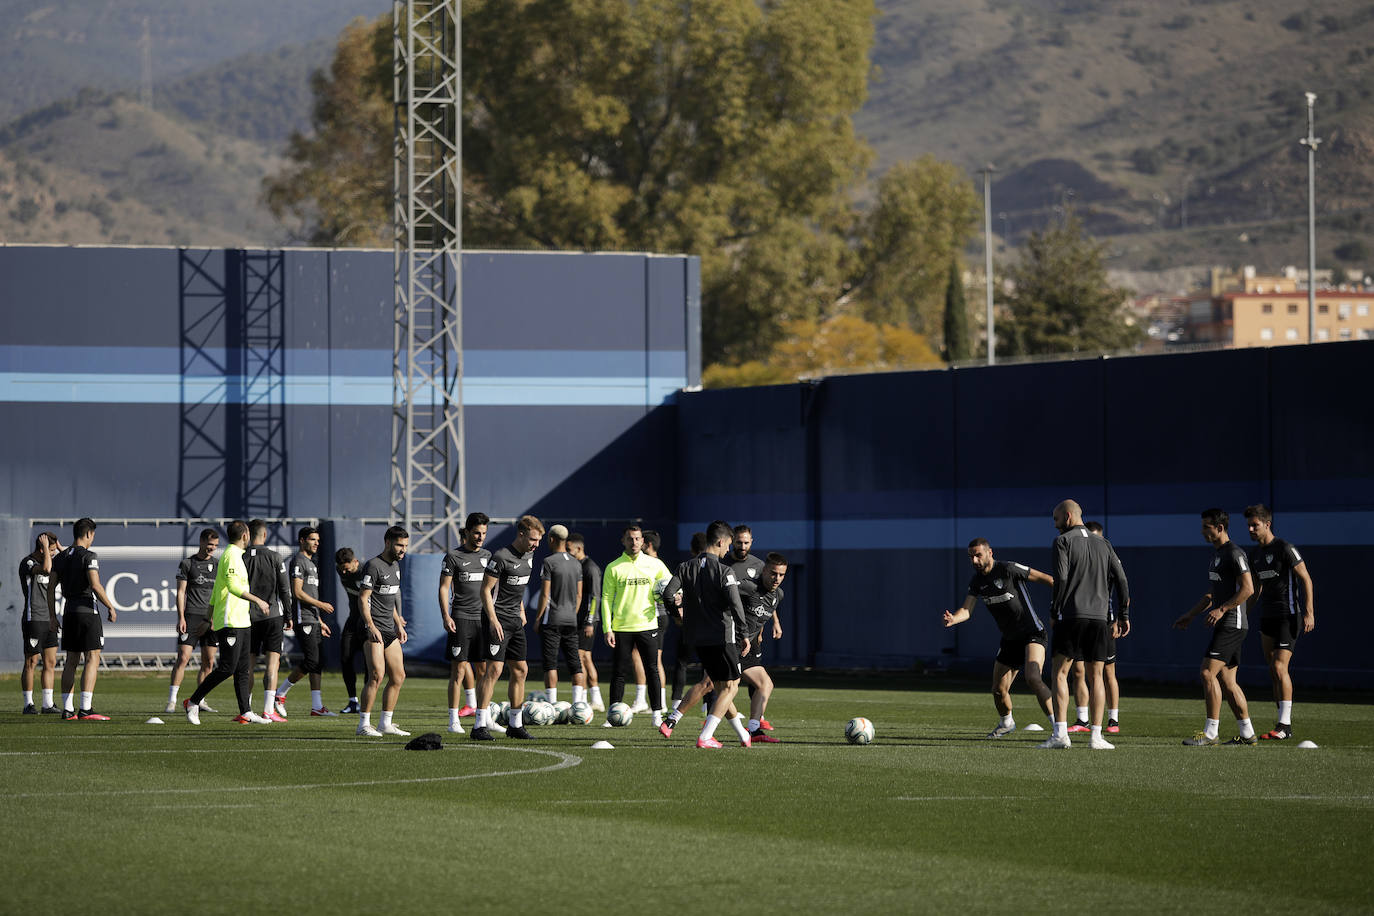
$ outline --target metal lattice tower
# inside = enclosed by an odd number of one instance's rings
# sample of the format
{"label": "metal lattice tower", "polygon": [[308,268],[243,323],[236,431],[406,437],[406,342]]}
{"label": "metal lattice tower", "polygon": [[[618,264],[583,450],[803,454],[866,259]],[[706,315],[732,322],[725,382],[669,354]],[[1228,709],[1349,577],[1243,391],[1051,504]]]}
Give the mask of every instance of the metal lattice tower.
{"label": "metal lattice tower", "polygon": [[393,0],[393,65],[395,113],[394,158],[394,290],[393,403],[391,485],[392,514],[411,532],[411,549],[456,547],[465,504],[461,270],[460,0]]}

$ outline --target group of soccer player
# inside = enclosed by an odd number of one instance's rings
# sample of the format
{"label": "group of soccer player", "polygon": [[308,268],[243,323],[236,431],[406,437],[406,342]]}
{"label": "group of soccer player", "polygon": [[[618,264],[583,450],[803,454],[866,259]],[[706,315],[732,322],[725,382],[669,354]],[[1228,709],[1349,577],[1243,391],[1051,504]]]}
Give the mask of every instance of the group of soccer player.
{"label": "group of soccer player", "polygon": [[[658,557],[660,535],[631,524],[622,532],[623,553],[602,570],[586,553],[584,537],[556,524],[547,532],[551,552],[543,559],[534,628],[539,638],[547,698],[556,703],[560,654],[572,678],[571,700],[607,712],[592,655],[598,623],[612,655],[610,708],[623,701],[630,676],[636,678],[635,712],[652,712],[654,727],[670,737],[683,711],[707,696],[700,747],[720,747],[713,734],[721,718],[730,719],[743,745],[776,741],[764,713],[774,685],[762,665],[763,630],[769,623],[774,640],[783,635],[779,609],[787,563],[781,555],[753,556],[750,528],[717,524],[692,538],[693,556],[673,575]],[[197,726],[215,687],[232,678],[240,724],[287,722],[286,697],[295,684],[309,675],[312,717],[335,717],[321,699],[322,645],[335,607],[319,598],[319,530],[306,526],[297,532],[298,550],[287,559],[267,545],[269,523],[258,519],[229,523],[223,552],[216,529],[201,530],[197,551],[180,562],[176,575],[177,642],[166,707]],[[534,552],[546,534],[542,521],[528,514],[517,521],[513,542],[493,552],[484,547],[490,518],[474,512],[465,521],[460,544],[445,555],[437,590],[449,661],[449,732],[463,733],[462,717],[475,716],[470,738],[495,741],[495,734],[528,741],[522,710],[528,669],[526,590],[533,577]],[[64,549],[55,534],[45,531],[19,569],[24,592],[24,713],[34,715],[33,681],[38,662],[43,662],[42,711],[73,719],[106,720],[91,705],[104,637],[97,599],[113,622],[117,615],[100,580],[91,518],[74,524],[74,546]],[[359,736],[409,735],[392,720],[405,674],[402,647],[408,638],[401,603],[400,563],[410,545],[408,531],[395,525],[385,532],[383,551],[363,565],[348,546],[335,551],[335,566],[350,607],[340,634],[342,674],[349,701],[343,712],[358,714]],[[294,632],[299,661],[279,685],[279,668],[286,632]],[[509,712],[504,726],[498,724],[493,695],[503,670],[508,674]],[[674,705],[666,715],[664,641],[674,645]],[[62,710],[53,705],[53,683],[60,631],[65,658]],[[201,661],[194,692],[178,701],[186,669],[198,648]],[[262,713],[252,708],[253,673],[260,658],[264,664]],[[749,685],[751,701],[747,719],[732,704],[741,678]],[[685,674],[693,650],[706,672],[688,692]],[[79,706],[73,696],[76,667],[85,661]],[[56,592],[60,585],[68,616],[59,627]],[[358,654],[367,672],[361,693],[357,689]],[[381,692],[380,720],[374,726],[371,713]]]}
{"label": "group of soccer player", "polygon": [[[1069,749],[1071,732],[1087,732],[1092,749],[1114,749],[1102,735],[1105,710],[1108,733],[1119,733],[1119,691],[1116,678],[1116,641],[1131,632],[1129,583],[1121,563],[1099,523],[1084,521],[1079,503],[1067,499],[1055,507],[1051,517],[1060,534],[1053,543],[1053,576],[1019,563],[995,560],[989,541],[976,537],[966,548],[974,572],[960,610],[942,614],[946,628],[967,621],[976,603],[982,601],[1000,629],[1001,643],[993,665],[992,694],[1000,720],[987,737],[1000,738],[1015,731],[1010,686],[1020,670],[1048,720],[1051,735],[1039,748]],[[1260,503],[1244,510],[1250,536],[1256,545],[1249,556],[1229,538],[1229,514],[1215,507],[1201,512],[1201,535],[1214,550],[1208,567],[1208,588],[1196,604],[1172,623],[1180,631],[1201,614],[1213,631],[1200,668],[1205,707],[1204,729],[1182,743],[1187,746],[1218,745],[1221,703],[1225,698],[1237,721],[1238,734],[1225,743],[1250,746],[1260,741],[1292,738],[1292,683],[1288,669],[1299,634],[1313,631],[1315,622],[1312,580],[1297,548],[1274,535],[1272,511]],[[1242,648],[1256,607],[1259,612],[1262,649],[1269,667],[1278,723],[1266,734],[1256,735],[1245,697],[1236,679]],[[1052,633],[1035,611],[1026,583],[1051,585]],[[1077,674],[1076,715],[1071,726],[1068,716],[1069,674]],[[1047,652],[1051,653],[1051,688],[1043,677]]]}
{"label": "group of soccer player", "polygon": [[[547,530],[549,553],[542,562],[535,620],[549,702],[557,701],[560,655],[572,678],[571,700],[604,712],[623,702],[629,677],[637,679],[634,712],[652,712],[652,725],[669,738],[687,710],[706,700],[698,747],[721,747],[714,734],[721,720],[730,721],[742,745],[777,742],[765,714],[774,685],[762,663],[764,634],[780,640],[785,556],[753,554],[751,529],[718,521],[691,537],[691,557],[671,572],[658,556],[659,535],[632,524],[622,531],[622,553],[602,570],[587,554],[583,537],[558,524]],[[981,600],[1002,632],[991,683],[999,721],[987,737],[999,738],[1015,731],[1011,685],[1021,671],[1049,723],[1051,734],[1040,748],[1068,748],[1071,733],[1087,732],[1093,749],[1113,748],[1101,734],[1120,732],[1115,643],[1131,631],[1127,575],[1099,523],[1083,521],[1080,505],[1069,499],[1054,508],[1054,574],[995,558],[989,541],[977,537],[966,548],[974,572],[960,610],[942,615],[946,628],[965,622]],[[241,724],[284,722],[290,688],[309,675],[312,717],[337,717],[321,699],[322,649],[335,607],[319,598],[319,530],[306,526],[297,532],[298,551],[287,560],[266,545],[269,524],[259,519],[227,525],[227,546],[216,560],[220,537],[213,528],[200,531],[198,551],[182,560],[176,573],[177,649],[166,706],[198,725],[210,692],[232,678]],[[1206,594],[1173,624],[1180,630],[1203,614],[1213,633],[1200,668],[1206,711],[1204,727],[1184,745],[1217,745],[1222,700],[1228,702],[1239,726],[1231,745],[1292,737],[1291,663],[1298,636],[1315,628],[1312,580],[1297,548],[1274,535],[1272,511],[1258,504],[1244,510],[1254,549],[1248,557],[1230,538],[1228,513],[1214,508],[1201,513],[1203,539],[1213,547]],[[528,668],[526,595],[545,525],[531,514],[517,520],[513,542],[493,552],[484,547],[490,519],[480,511],[467,516],[459,546],[445,555],[437,589],[449,663],[449,732],[464,733],[461,718],[474,716],[471,740],[530,739],[522,712]],[[93,520],[75,522],[72,545],[64,548],[54,533],[44,531],[20,566],[25,662],[21,679],[25,714],[59,714],[65,719],[105,720],[92,701],[104,640],[100,604],[112,623],[117,615],[100,579]],[[382,551],[363,565],[348,546],[335,551],[335,566],[350,606],[339,644],[348,713],[358,714],[357,735],[409,735],[392,720],[405,675],[402,647],[408,638],[402,612],[400,563],[409,548],[409,532],[395,525],[385,531]],[[1256,606],[1277,709],[1276,727],[1257,736],[1235,674]],[[602,697],[592,653],[598,623],[612,655],[610,708]],[[65,654],[61,708],[54,704],[58,587],[67,602],[59,640]],[[1052,586],[1051,629],[1034,610],[1028,583]],[[196,648],[202,651],[196,689],[177,704],[184,673]],[[300,661],[277,683],[286,631],[293,631]],[[251,708],[252,679],[259,657],[264,661],[263,712]],[[508,676],[506,725],[498,724],[494,693],[503,670]],[[673,704],[666,708],[664,643],[673,645]],[[703,667],[703,677],[688,690],[685,675],[693,654]],[[749,688],[749,714],[743,716],[733,703],[742,682]],[[1075,718],[1068,719],[1070,674],[1077,675]],[[33,699],[35,668],[42,661],[41,707]],[[355,660],[361,653],[366,674],[359,693]],[[83,664],[80,699],[76,701],[76,669]],[[371,720],[379,691],[382,698],[379,723]]]}

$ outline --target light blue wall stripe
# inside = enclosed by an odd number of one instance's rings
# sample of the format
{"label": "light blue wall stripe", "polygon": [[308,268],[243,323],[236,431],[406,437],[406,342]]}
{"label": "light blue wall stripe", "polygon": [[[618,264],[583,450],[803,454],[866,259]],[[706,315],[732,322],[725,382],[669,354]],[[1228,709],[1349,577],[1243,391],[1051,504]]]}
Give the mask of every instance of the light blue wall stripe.
{"label": "light blue wall stripe", "polygon": [[[238,377],[180,376],[163,373],[72,373],[0,372],[0,402],[24,403],[143,404],[197,404],[254,403],[281,398],[290,405],[353,406],[391,406],[392,381],[390,376],[289,375],[277,381],[253,381],[245,388]],[[465,406],[653,406],[664,402],[687,383],[685,377],[555,376],[523,375],[508,377],[465,377],[463,395]]]}

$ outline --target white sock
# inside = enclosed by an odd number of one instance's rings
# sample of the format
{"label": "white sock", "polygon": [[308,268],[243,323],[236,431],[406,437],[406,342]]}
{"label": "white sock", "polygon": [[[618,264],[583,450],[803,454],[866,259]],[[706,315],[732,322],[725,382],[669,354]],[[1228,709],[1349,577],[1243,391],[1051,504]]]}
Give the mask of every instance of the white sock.
{"label": "white sock", "polygon": [[311,690],[311,706],[312,710],[317,710],[323,708],[322,695],[322,690]]}
{"label": "white sock", "polygon": [[359,712],[359,728],[371,725],[371,714],[368,712]]}
{"label": "white sock", "polygon": [[1219,720],[1210,718],[1205,719],[1204,734],[1211,739],[1217,739],[1219,732]]}
{"label": "white sock", "polygon": [[759,729],[760,725],[759,720],[752,718],[748,720],[748,731],[752,733],[754,731]]}
{"label": "white sock", "polygon": [[547,701],[552,704],[557,702],[557,696],[558,688],[556,687],[548,687],[546,690]]}
{"label": "white sock", "polygon": [[89,710],[92,708],[92,702],[93,692],[82,691],[80,695],[81,704],[80,709]]}
{"label": "white sock", "polygon": [[749,731],[747,730],[742,716],[736,715],[729,720],[734,728],[741,742],[749,740]]}
{"label": "white sock", "polygon": [[1053,723],[1053,729],[1052,734],[1055,738],[1059,738],[1067,740],[1068,736],[1067,729],[1068,725],[1067,722],[1059,722],[1057,721]]}
{"label": "white sock", "polygon": [[675,707],[667,715],[667,720],[670,725],[674,725],[683,718],[683,714],[679,708]]}
{"label": "white sock", "polygon": [[673,700],[672,707],[673,710],[677,710],[682,702],[681,698]]}
{"label": "white sock", "polygon": [[1291,726],[1291,721],[1292,701],[1280,701],[1278,704],[1278,723],[1287,726]]}
{"label": "white sock", "polygon": [[274,712],[275,696],[275,692],[269,691],[265,693],[264,710],[264,717],[270,718]]}
{"label": "white sock", "polygon": [[380,728],[385,729],[392,724],[393,711],[389,710],[383,710],[381,714]]}
{"label": "white sock", "polygon": [[707,738],[713,737],[720,720],[719,718],[713,715],[707,715],[705,723],[701,732],[699,738],[703,740]]}
{"label": "white sock", "polygon": [[465,704],[475,708],[477,704],[476,697],[476,688],[465,688]]}
{"label": "white sock", "polygon": [[173,704],[176,702],[179,691],[179,685],[171,685],[169,688],[169,697],[168,701],[169,705]]}
{"label": "white sock", "polygon": [[658,709],[661,710],[665,708],[667,704],[666,701],[666,688],[661,687],[659,691],[659,700]]}
{"label": "white sock", "polygon": [[460,723],[459,708],[449,708],[449,724],[452,726]]}
{"label": "white sock", "polygon": [[595,702],[600,703],[604,703],[600,687],[597,685],[591,688]]}
{"label": "white sock", "polygon": [[74,711],[73,700],[73,693],[69,692],[63,694],[63,706],[66,711]]}
{"label": "white sock", "polygon": [[53,704],[53,688],[42,689],[42,703],[45,708],[50,708]]}
{"label": "white sock", "polygon": [[573,693],[573,703],[586,702],[586,691],[585,687],[578,686],[574,685],[572,689]]}
{"label": "white sock", "polygon": [[1251,720],[1248,717],[1243,719],[1238,719],[1239,733],[1242,738],[1251,738],[1255,733]]}
{"label": "white sock", "polygon": [[1119,708],[1113,708],[1108,710],[1108,720],[1113,721],[1118,720],[1119,714]]}
{"label": "white sock", "polygon": [[1015,727],[1014,717],[1010,713],[1000,718],[1000,725],[1004,727]]}
{"label": "white sock", "polygon": [[355,704],[355,706],[358,702],[358,697],[356,696],[351,696],[350,699],[350,703]]}
{"label": "white sock", "polygon": [[282,698],[286,697],[293,684],[288,678],[286,681],[278,686],[276,691],[276,695]]}
{"label": "white sock", "polygon": [[1085,722],[1088,718],[1088,706],[1076,706],[1077,722]]}
{"label": "white sock", "polygon": [[1090,725],[1090,738],[1100,740],[1102,736],[1102,725]]}
{"label": "white sock", "polygon": [[33,704],[33,690],[22,690],[23,698],[23,705],[28,706]]}
{"label": "white sock", "polygon": [[513,728],[518,728],[522,726],[523,712],[522,708],[513,706],[508,714],[508,727]]}
{"label": "white sock", "polygon": [[634,705],[638,705],[647,702],[647,684],[637,684]]}
{"label": "white sock", "polygon": [[477,708],[475,714],[474,728],[483,728],[487,726],[488,711],[485,709]]}

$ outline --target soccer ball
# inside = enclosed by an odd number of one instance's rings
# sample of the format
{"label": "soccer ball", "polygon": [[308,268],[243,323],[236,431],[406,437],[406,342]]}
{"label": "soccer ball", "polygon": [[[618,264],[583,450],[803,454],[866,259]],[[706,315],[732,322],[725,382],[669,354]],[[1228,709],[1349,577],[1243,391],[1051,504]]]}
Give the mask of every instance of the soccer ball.
{"label": "soccer ball", "polygon": [[537,690],[530,693],[527,698],[527,702],[546,702],[547,700],[546,692]]}
{"label": "soccer ball", "polygon": [[494,717],[498,725],[507,726],[508,722],[510,705],[508,701],[502,701],[498,703],[493,703]]}
{"label": "soccer ball", "polygon": [[532,704],[529,712],[527,718],[530,723],[537,726],[543,726],[552,724],[556,716],[554,707],[550,704],[546,702],[537,702]]}
{"label": "soccer ball", "polygon": [[633,715],[629,706],[622,702],[611,704],[607,714],[607,720],[614,726],[620,727],[627,726],[632,722]]}
{"label": "soccer ball", "polygon": [[868,719],[861,717],[855,717],[848,722],[845,729],[845,737],[849,743],[859,745],[869,744],[873,740],[875,733],[873,723]]}
{"label": "soccer ball", "polygon": [[569,724],[571,721],[570,715],[572,704],[566,701],[560,701],[554,705],[555,711],[555,724]]}
{"label": "soccer ball", "polygon": [[574,724],[585,725],[590,724],[593,719],[593,711],[590,705],[585,702],[573,703],[569,711],[569,721]]}

